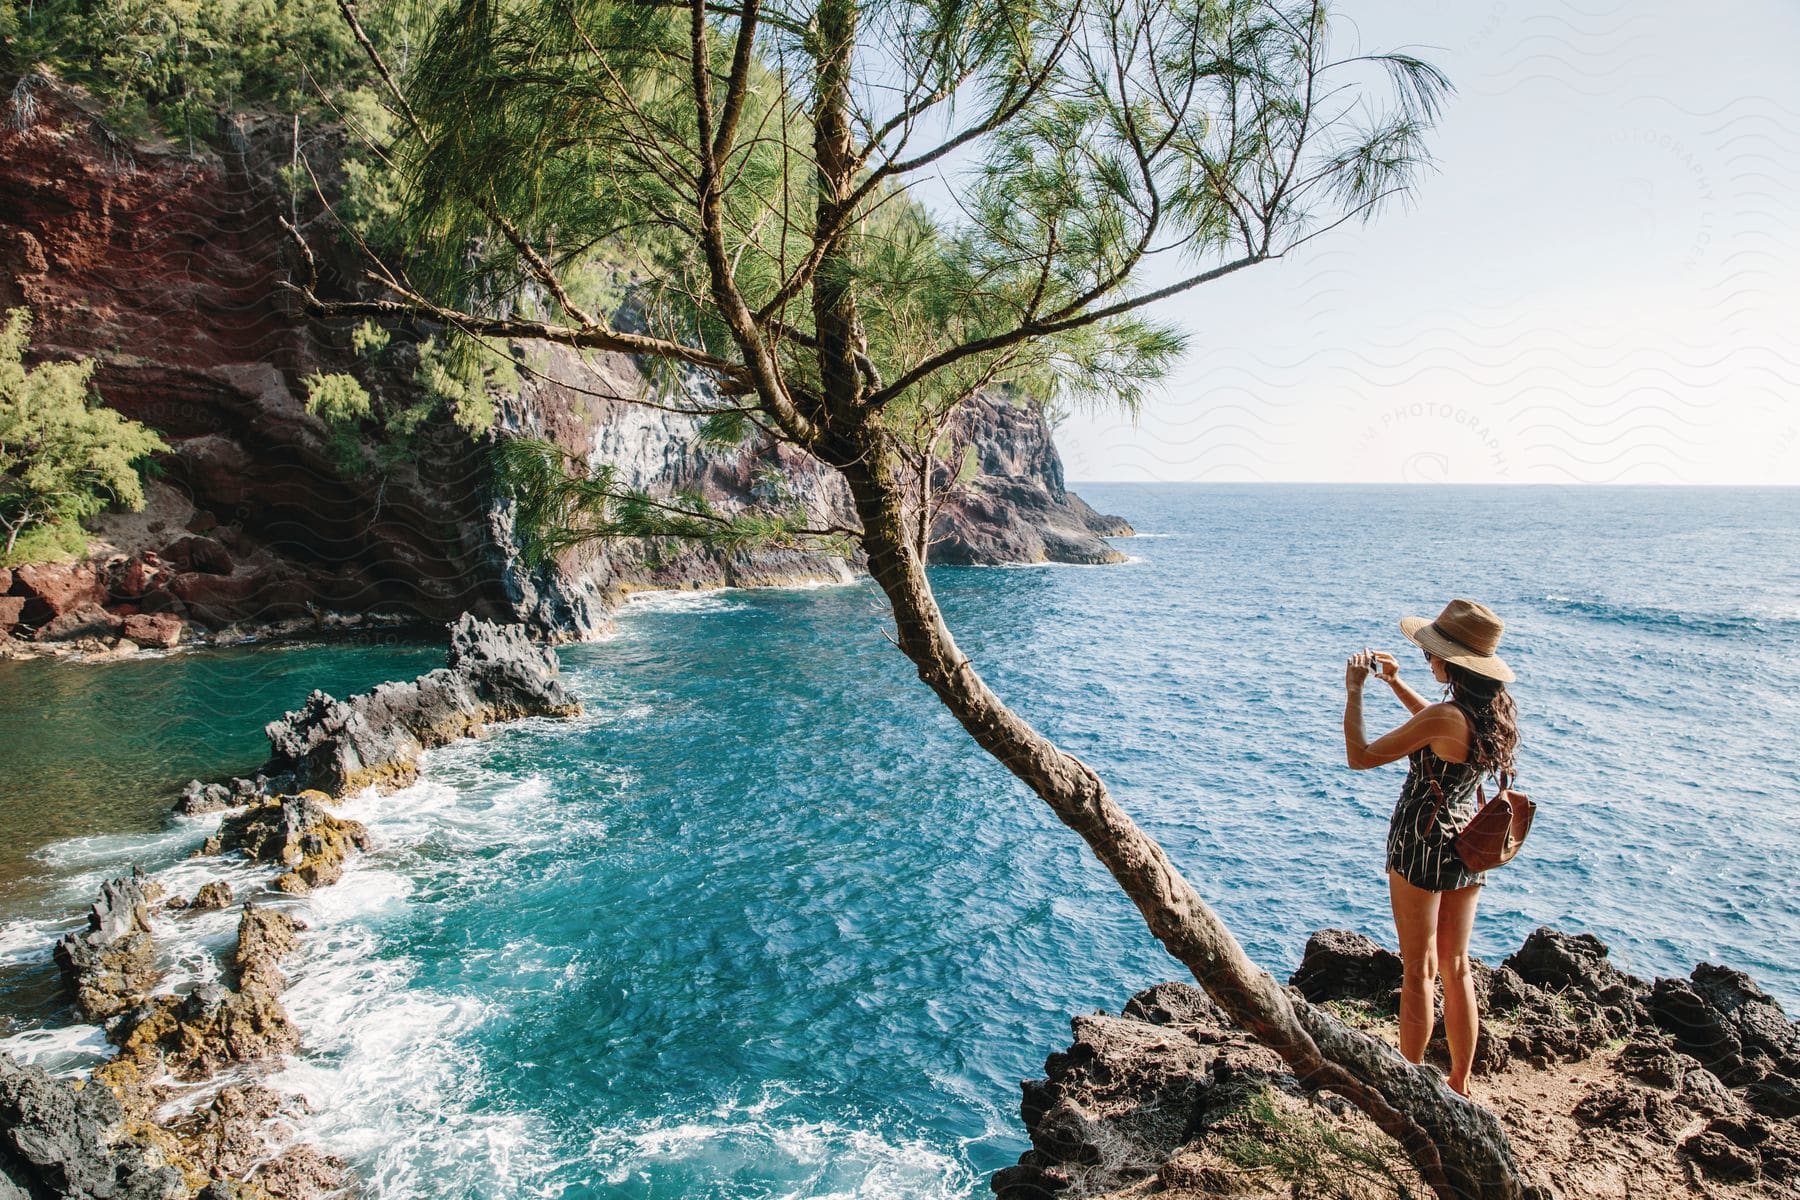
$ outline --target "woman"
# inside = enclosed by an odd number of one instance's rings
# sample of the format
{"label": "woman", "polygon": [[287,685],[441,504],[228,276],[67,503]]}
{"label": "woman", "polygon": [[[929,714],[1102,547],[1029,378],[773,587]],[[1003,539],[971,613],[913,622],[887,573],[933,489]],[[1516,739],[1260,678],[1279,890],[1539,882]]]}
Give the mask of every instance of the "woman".
{"label": "woman", "polygon": [[[1433,981],[1442,974],[1451,1065],[1447,1086],[1466,1097],[1478,1026],[1468,947],[1482,875],[1468,871],[1455,852],[1451,839],[1474,814],[1476,786],[1485,775],[1510,773],[1518,740],[1514,704],[1504,685],[1516,677],[1495,653],[1504,625],[1486,606],[1457,598],[1434,620],[1408,616],[1399,624],[1404,635],[1424,651],[1434,678],[1445,687],[1445,701],[1432,705],[1400,679],[1397,659],[1386,653],[1363,651],[1347,660],[1344,729],[1348,766],[1361,770],[1409,757],[1409,771],[1391,820],[1387,843],[1387,869],[1393,913],[1404,967],[1400,1019],[1400,1049],[1409,1062],[1421,1062],[1434,1025]],[[1369,743],[1364,735],[1361,705],[1362,685],[1372,675],[1386,683],[1412,715],[1403,725]]]}

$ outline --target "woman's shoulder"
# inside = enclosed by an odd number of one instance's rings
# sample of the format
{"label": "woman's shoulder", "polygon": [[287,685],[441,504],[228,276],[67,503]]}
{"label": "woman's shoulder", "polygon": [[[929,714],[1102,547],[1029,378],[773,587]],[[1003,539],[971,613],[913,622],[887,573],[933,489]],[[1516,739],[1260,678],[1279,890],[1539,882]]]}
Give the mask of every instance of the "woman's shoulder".
{"label": "woman's shoulder", "polygon": [[1429,704],[1418,714],[1431,720],[1449,722],[1466,731],[1472,731],[1473,726],[1466,711],[1452,700],[1444,700]]}
{"label": "woman's shoulder", "polygon": [[[1434,736],[1424,749],[1440,760],[1451,765],[1464,765],[1468,760],[1468,751],[1472,749],[1474,728],[1467,713],[1454,702],[1447,700],[1428,705],[1419,716],[1428,716],[1442,732],[1440,736]],[[1446,741],[1463,743],[1464,758],[1445,758],[1436,747]]]}

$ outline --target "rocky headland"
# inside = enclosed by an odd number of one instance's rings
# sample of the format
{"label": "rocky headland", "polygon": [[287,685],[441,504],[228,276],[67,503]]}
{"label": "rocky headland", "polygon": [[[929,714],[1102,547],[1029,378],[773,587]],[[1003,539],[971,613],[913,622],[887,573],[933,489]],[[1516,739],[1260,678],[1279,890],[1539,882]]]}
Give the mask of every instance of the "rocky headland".
{"label": "rocky headland", "polygon": [[[1598,938],[1540,929],[1498,967],[1474,964],[1482,1019],[1472,1094],[1500,1116],[1536,1200],[1647,1200],[1664,1197],[1800,1196],[1800,1026],[1748,977],[1728,967],[1701,964],[1686,978],[1644,980],[1617,970]],[[1307,1090],[1275,1054],[1235,1027],[1205,994],[1188,983],[1164,983],[1136,995],[1118,1016],[1101,1013],[1074,1017],[1072,1045],[1048,1057],[1045,1079],[1024,1082],[1021,1113],[1032,1144],[1018,1165],[996,1172],[991,1186],[1001,1200],[1084,1200],[1338,1197],[1353,1200],[1430,1195],[1397,1147],[1344,1100]],[[1289,985],[1295,994],[1396,1045],[1400,958],[1361,935],[1328,929],[1313,936]],[[1441,1021],[1427,1058],[1448,1066]]]}
{"label": "rocky headland", "polygon": [[[36,315],[34,356],[93,359],[102,402],[158,431],[172,449],[157,459],[144,511],[101,518],[88,560],[0,570],[0,654],[19,656],[55,650],[114,655],[187,641],[313,633],[376,624],[449,621],[464,612],[526,626],[537,639],[584,638],[602,631],[620,598],[640,589],[773,585],[849,579],[860,564],[824,553],[617,542],[568,553],[558,563],[527,571],[516,556],[509,505],[491,487],[491,439],[519,434],[549,438],[579,457],[613,466],[622,485],[659,493],[694,492],[727,513],[764,496],[774,479],[816,519],[855,526],[842,479],[801,452],[755,440],[724,450],[702,443],[702,417],[634,403],[653,394],[646,367],[629,356],[512,346],[520,383],[498,393],[496,430],[475,440],[441,415],[420,425],[405,456],[380,456],[372,443],[347,460],[341,442],[305,405],[307,375],[351,372],[398,406],[423,399],[415,374],[428,328],[395,327],[378,364],[356,354],[349,331],[307,318],[281,284],[293,278],[295,251],[281,220],[298,215],[330,296],[356,295],[363,264],[337,240],[332,221],[297,204],[279,174],[294,158],[290,116],[224,118],[210,147],[123,142],[103,129],[81,92],[36,75],[27,83],[0,74],[0,210],[0,309],[27,304]],[[933,529],[938,562],[1116,561],[1102,537],[1130,533],[1122,518],[1099,515],[1069,491],[1043,414],[996,391],[968,403],[946,434],[950,464],[972,456],[973,477],[959,484],[947,466],[933,488],[946,500]]]}
{"label": "rocky headland", "polygon": [[[291,1137],[291,1119],[305,1110],[302,1098],[278,1094],[260,1079],[303,1045],[304,1035],[282,1005],[283,962],[302,949],[306,926],[288,909],[286,898],[336,882],[349,856],[370,846],[365,827],[332,811],[343,795],[400,788],[415,778],[419,754],[502,721],[576,715],[580,706],[561,684],[555,653],[533,644],[519,626],[501,627],[465,614],[452,628],[447,665],[408,683],[391,683],[341,701],[316,691],[302,708],[267,726],[272,755],[252,779],[190,783],[174,807],[183,814],[226,810],[220,827],[195,853],[196,858],[233,854],[268,867],[267,881],[241,900],[224,880],[209,880],[191,897],[169,897],[139,869],[105,884],[82,929],[62,937],[53,950],[76,1015],[102,1027],[117,1053],[77,1085],[0,1055],[0,1200],[53,1197],[135,1200],[302,1200],[340,1193],[352,1183],[343,1162]],[[237,907],[236,942],[213,979],[169,988],[156,937],[165,924]]]}

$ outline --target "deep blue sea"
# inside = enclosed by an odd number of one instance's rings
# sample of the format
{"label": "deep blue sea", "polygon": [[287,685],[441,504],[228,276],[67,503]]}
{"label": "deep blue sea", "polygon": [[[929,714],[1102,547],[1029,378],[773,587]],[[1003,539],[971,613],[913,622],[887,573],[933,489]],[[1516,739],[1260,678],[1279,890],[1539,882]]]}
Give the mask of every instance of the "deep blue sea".
{"label": "deep blue sea", "polygon": [[[561,651],[587,715],[571,722],[531,721],[431,754],[419,786],[347,804],[377,840],[339,884],[291,904],[311,927],[286,1000],[308,1042],[276,1081],[312,1100],[302,1134],[353,1160],[379,1197],[973,1197],[1024,1148],[1016,1086],[1066,1043],[1070,1018],[1180,973],[1080,843],[948,718],[888,641],[881,597],[868,586],[653,597],[628,606],[612,639]],[[934,570],[933,581],[966,652],[1018,709],[1094,766],[1265,966],[1285,977],[1314,928],[1349,926],[1391,943],[1381,844],[1404,764],[1356,774],[1342,765],[1343,659],[1365,645],[1392,650],[1421,691],[1430,676],[1395,624],[1462,594],[1503,615],[1524,737],[1520,782],[1541,804],[1527,851],[1485,890],[1473,949],[1497,961],[1540,924],[1595,932],[1638,974],[1684,973],[1702,958],[1747,969],[1793,1013],[1800,1000],[1800,490],[1088,485],[1077,490],[1138,528],[1123,566]],[[116,666],[0,665],[0,804],[12,848],[0,857],[0,1002],[16,1019],[2,1046],[67,1071],[93,1059],[98,1031],[60,1026],[47,951],[105,875],[138,860],[185,894],[216,867],[182,861],[218,820],[163,818],[180,779],[254,765],[260,724],[319,684],[345,689],[432,666],[436,649],[354,644],[189,655]],[[175,988],[213,971],[203,949],[230,944],[232,914],[165,921]],[[1404,715],[1378,685],[1366,700],[1371,735]],[[172,744],[178,729],[218,732],[207,745]],[[232,866],[242,892],[263,875]]]}

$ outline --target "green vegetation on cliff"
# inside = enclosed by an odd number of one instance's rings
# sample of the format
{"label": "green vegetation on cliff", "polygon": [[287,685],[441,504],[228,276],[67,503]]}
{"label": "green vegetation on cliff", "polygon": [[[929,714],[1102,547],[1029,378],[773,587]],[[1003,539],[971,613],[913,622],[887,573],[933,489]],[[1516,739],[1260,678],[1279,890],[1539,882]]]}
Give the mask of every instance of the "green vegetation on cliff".
{"label": "green vegetation on cliff", "polygon": [[145,504],[139,467],[152,452],[168,449],[155,432],[101,405],[91,387],[93,360],[47,362],[28,369],[23,363],[32,321],[28,309],[11,309],[0,332],[0,532],[4,532],[0,566],[79,554],[87,545],[81,522],[111,505],[137,510]]}

